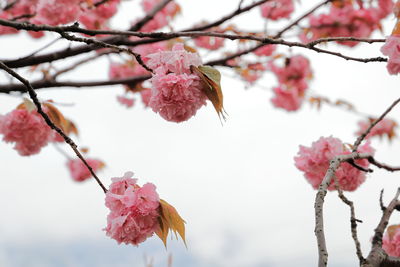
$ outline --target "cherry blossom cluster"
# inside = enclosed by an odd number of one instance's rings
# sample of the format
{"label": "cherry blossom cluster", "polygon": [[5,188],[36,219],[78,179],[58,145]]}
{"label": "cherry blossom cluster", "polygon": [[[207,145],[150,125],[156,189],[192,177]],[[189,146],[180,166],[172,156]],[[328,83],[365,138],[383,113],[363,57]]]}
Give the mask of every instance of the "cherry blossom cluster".
{"label": "cherry blossom cluster", "polygon": [[[337,138],[331,137],[322,137],[318,140],[312,143],[311,147],[301,146],[297,156],[294,158],[296,167],[300,170],[304,172],[304,176],[314,189],[317,189],[321,183],[329,167],[329,162],[336,156],[348,154],[352,153],[343,143],[340,139]],[[341,163],[341,165],[336,171],[336,175],[340,188],[347,191],[354,191],[365,181],[366,177],[365,173],[347,163]],[[374,149],[370,146],[369,141],[363,145],[359,147],[358,152],[363,153],[367,153],[374,154]],[[367,159],[354,160],[356,164],[362,167],[366,168],[370,165]],[[330,190],[335,190],[335,184],[333,180],[328,188]]]}
{"label": "cherry blossom cluster", "polygon": [[272,0],[274,1],[269,1],[264,4],[260,6],[262,16],[268,19],[273,20],[278,20],[284,18],[290,18],[290,15],[293,13],[294,9],[294,5],[293,0]]}
{"label": "cherry blossom cluster", "polygon": [[56,138],[56,134],[46,123],[40,114],[35,110],[28,110],[24,105],[20,108],[12,111],[4,115],[0,115],[0,132],[3,136],[3,141],[10,143],[15,143],[14,149],[22,156],[30,156],[39,153],[41,149]]}
{"label": "cherry blossom cluster", "polygon": [[160,51],[147,56],[148,60],[147,65],[155,71],[151,79],[152,89],[149,104],[153,111],[159,113],[165,120],[175,122],[183,122],[194,116],[199,108],[206,104],[206,96],[203,91],[203,85],[199,77],[191,72],[190,66],[197,66],[201,65],[201,59],[197,53],[186,52],[182,43],[176,43],[171,51]]}
{"label": "cherry blossom cluster", "polygon": [[[67,162],[67,168],[69,169],[72,179],[77,182],[81,182],[91,178],[91,174],[89,170],[85,164],[79,159],[69,159]],[[88,164],[93,170],[95,172],[101,169],[105,166],[103,162],[101,160],[95,159],[86,158],[86,160]]]}
{"label": "cherry blossom cluster", "polygon": [[[376,136],[381,138],[385,136],[390,140],[395,136],[395,128],[397,127],[397,123],[394,121],[390,119],[384,118],[372,128],[370,132],[366,137],[367,139]],[[370,118],[372,119],[370,119],[366,121],[361,121],[358,123],[359,127],[359,129],[356,133],[357,137],[358,136],[365,132],[375,120],[375,119]]]}
{"label": "cherry blossom cluster", "polygon": [[400,257],[400,225],[392,225],[387,228],[387,230],[384,235],[382,241],[382,247],[389,256],[398,257]]}
{"label": "cherry blossom cluster", "polygon": [[[372,32],[380,28],[380,21],[391,13],[393,8],[393,0],[385,0],[371,1],[368,7],[364,1],[350,1],[343,0],[339,1],[333,1],[328,14],[313,15],[309,17],[309,25],[300,36],[300,38],[303,42],[307,42],[321,38],[328,37],[351,37],[366,38],[371,36]],[[338,42],[344,45],[352,47],[358,44],[358,42]],[[371,3],[377,3],[375,6]]]}
{"label": "cherry blossom cluster", "polygon": [[275,65],[274,63],[270,63],[270,67],[272,71],[276,76],[280,85],[272,89],[276,95],[271,100],[274,105],[279,108],[282,108],[288,111],[295,111],[299,109],[304,99],[306,89],[308,88],[308,82],[312,77],[312,71],[310,65],[309,60],[303,56],[299,55],[296,55],[286,59],[284,66],[280,67]]}
{"label": "cherry blossom cluster", "polygon": [[105,205],[109,208],[110,212],[107,218],[107,227],[104,229],[107,235],[116,240],[119,244],[121,243],[137,245],[153,235],[160,228],[159,223],[159,212],[160,200],[154,184],[147,183],[140,187],[137,183],[137,179],[132,178],[133,172],[126,172],[122,178],[112,178],[112,183],[110,186],[105,198]]}

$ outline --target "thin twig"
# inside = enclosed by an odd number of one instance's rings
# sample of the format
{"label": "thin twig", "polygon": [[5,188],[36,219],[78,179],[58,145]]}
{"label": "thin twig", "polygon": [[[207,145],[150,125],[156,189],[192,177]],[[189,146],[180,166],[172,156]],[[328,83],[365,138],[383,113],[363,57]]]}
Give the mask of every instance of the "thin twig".
{"label": "thin twig", "polygon": [[[151,75],[143,75],[141,76],[135,76],[127,78],[115,79],[111,80],[89,81],[81,81],[77,82],[69,81],[62,81],[48,80],[48,79],[36,81],[31,83],[31,86],[35,89],[47,88],[66,87],[76,88],[87,87],[107,86],[114,85],[127,85],[132,87],[137,84],[151,78]],[[5,93],[7,94],[13,92],[26,92],[24,85],[16,84],[7,84],[5,85],[0,85],[0,93]]]}
{"label": "thin twig", "polygon": [[78,37],[68,34],[64,32],[59,32],[59,33],[62,37],[71,41],[82,42],[87,44],[90,45],[94,44],[100,46],[100,47],[109,48],[118,52],[124,52],[130,55],[135,57],[136,61],[144,68],[150,72],[154,71],[146,65],[143,61],[140,54],[134,52],[130,49],[121,47],[116,45],[110,44],[94,39],[90,38]]}
{"label": "thin twig", "polygon": [[375,158],[371,156],[372,157],[368,158],[368,161],[372,164],[379,168],[381,168],[391,172],[400,171],[400,167],[394,167],[387,165],[388,164],[378,162]]}
{"label": "thin twig", "polygon": [[350,207],[350,221],[352,237],[355,244],[356,250],[356,254],[359,260],[360,264],[361,265],[365,260],[362,253],[361,249],[361,245],[358,238],[357,229],[357,223],[363,221],[356,219],[355,212],[354,203],[347,198],[340,187],[337,177],[334,174],[334,179],[336,190],[337,188],[339,198],[347,205]]}
{"label": "thin twig", "polygon": [[0,61],[0,68],[2,69],[21,82],[26,87],[26,91],[34,103],[37,109],[37,111],[43,118],[49,127],[54,130],[63,137],[65,141],[73,150],[78,157],[84,164],[88,169],[99,185],[106,194],[107,190],[93,170],[79,151],[76,145],[73,140],[64,133],[63,130],[54,124],[49,117],[43,110],[40,102],[35,91],[32,87],[28,80],[24,78],[5,65],[4,63]]}
{"label": "thin twig", "polygon": [[400,101],[400,98],[396,100],[382,113],[382,115],[372,123],[371,124],[368,128],[368,129],[364,131],[364,133],[359,136],[353,145],[353,152],[356,151],[361,143],[370,132],[374,126],[378,124]]}
{"label": "thin twig", "polygon": [[380,193],[379,201],[380,207],[383,212],[387,209],[386,208],[383,202],[383,197],[384,189],[382,189]]}

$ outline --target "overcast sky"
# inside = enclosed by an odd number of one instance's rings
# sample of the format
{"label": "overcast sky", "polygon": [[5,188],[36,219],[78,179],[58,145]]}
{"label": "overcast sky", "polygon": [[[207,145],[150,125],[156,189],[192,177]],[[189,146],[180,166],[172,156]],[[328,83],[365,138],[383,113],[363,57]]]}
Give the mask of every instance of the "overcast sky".
{"label": "overcast sky", "polygon": [[[108,187],[111,177],[120,177],[127,171],[133,171],[141,184],[151,182],[155,184],[160,197],[174,205],[186,221],[188,250],[181,241],[171,240],[167,251],[155,236],[138,247],[119,245],[102,231],[106,224],[107,209],[104,205],[104,194],[93,180],[79,184],[72,181],[65,166],[66,158],[49,145],[40,154],[29,157],[20,157],[10,144],[0,143],[0,212],[0,266],[36,266],[40,267],[71,266],[144,266],[144,257],[153,258],[156,266],[165,266],[170,252],[173,256],[174,266],[249,267],[272,266],[314,266],[318,260],[314,233],[313,203],[316,193],[294,166],[293,159],[300,144],[309,145],[320,137],[332,135],[350,143],[354,142],[359,116],[340,109],[325,106],[319,111],[305,104],[299,112],[289,113],[273,108],[270,102],[271,88],[278,83],[271,75],[266,75],[253,87],[247,87],[227,69],[220,69],[223,75],[222,82],[225,104],[229,117],[222,127],[211,104],[200,109],[195,117],[181,124],[167,122],[137,101],[135,108],[127,109],[116,102],[116,95],[124,92],[121,86],[84,89],[58,88],[37,91],[40,97],[69,105],[59,107],[65,115],[77,123],[80,134],[77,144],[90,147],[89,156],[105,160],[107,167],[98,175]],[[293,48],[290,53],[309,56],[315,77],[310,85],[309,94],[326,96],[333,100],[340,98],[351,102],[362,112],[377,116],[399,96],[398,78],[387,74],[384,63],[357,63],[330,56]],[[385,188],[385,201],[392,198],[399,183],[399,175],[376,170],[356,192],[345,194],[356,203],[357,217],[365,222],[359,226],[360,239],[364,253],[369,250],[371,237],[380,217],[378,201],[380,189]],[[331,266],[356,266],[357,260],[350,233],[349,211],[333,191],[327,195],[325,215],[326,233]],[[238,1],[187,1],[178,1],[184,12],[173,25],[178,29],[205,19],[211,20],[235,9]],[[24,34],[10,37],[1,36],[1,58],[14,58],[27,54],[53,39],[57,36],[49,33],[44,40],[33,41]],[[65,76],[65,79],[86,80],[92,78],[106,79],[108,70],[108,60],[104,58]],[[393,142],[374,140],[373,145],[377,150],[377,159],[395,165],[400,165],[398,154],[400,147],[397,137]],[[136,15],[142,14],[135,1],[125,1],[121,8],[121,13],[112,23],[117,28],[125,28]],[[262,29],[264,26],[258,9],[239,17],[235,22],[243,29]],[[370,57],[380,56],[380,44],[359,46],[356,51],[333,45],[327,48],[349,54]],[[22,101],[20,97],[0,95],[0,114],[6,114]],[[303,6],[296,5],[300,13],[318,2],[302,1]],[[385,33],[389,32],[394,21],[391,17],[386,24]],[[398,119],[400,112],[398,107],[389,116]],[[399,224],[399,217],[396,213],[390,222]],[[18,70],[22,76],[31,77],[27,70]],[[7,82],[6,75],[0,74],[1,83]],[[287,54],[289,50],[283,46],[279,51]],[[208,54],[201,51],[203,58],[207,59]],[[62,42],[51,48],[63,47]],[[66,146],[63,150],[72,155]],[[272,30],[280,25],[271,25]]]}

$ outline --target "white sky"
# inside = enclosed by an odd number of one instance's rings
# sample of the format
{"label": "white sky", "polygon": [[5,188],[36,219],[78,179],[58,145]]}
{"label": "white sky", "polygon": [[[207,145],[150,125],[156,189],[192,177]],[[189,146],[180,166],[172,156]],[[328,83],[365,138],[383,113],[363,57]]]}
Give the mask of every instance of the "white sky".
{"label": "white sky", "polygon": [[[181,241],[172,240],[168,253],[160,240],[153,238],[137,248],[118,245],[100,230],[105,227],[107,210],[104,205],[104,194],[93,180],[78,185],[69,177],[63,156],[49,145],[38,156],[20,157],[10,144],[0,143],[0,209],[2,213],[0,221],[0,266],[63,266],[143,266],[143,254],[154,258],[158,266],[164,266],[169,252],[174,255],[175,266],[255,267],[264,266],[309,266],[316,264],[317,254],[314,230],[313,203],[316,193],[294,166],[293,159],[300,144],[309,145],[320,137],[332,135],[350,143],[354,141],[359,117],[342,110],[324,106],[320,112],[306,104],[299,112],[289,113],[273,108],[270,102],[272,94],[270,88],[277,84],[273,76],[267,75],[257,83],[259,87],[248,88],[225,69],[221,69],[225,107],[230,116],[222,128],[211,103],[201,109],[195,117],[184,123],[178,124],[167,122],[138,102],[133,109],[126,110],[114,98],[124,90],[119,86],[84,89],[58,88],[38,91],[39,97],[73,105],[60,108],[65,115],[77,123],[81,134],[76,143],[90,147],[90,156],[100,158],[106,162],[107,168],[98,174],[107,186],[111,177],[122,176],[125,171],[132,170],[141,184],[147,182],[156,184],[159,195],[175,206],[187,223],[188,251]],[[358,63],[294,48],[292,54],[302,53],[310,58],[315,77],[310,86],[310,93],[348,100],[361,111],[373,115],[378,115],[399,96],[398,78],[387,74],[384,63]],[[380,215],[378,203],[379,190],[386,188],[385,200],[391,199],[399,183],[399,175],[376,170],[356,192],[346,194],[356,205],[357,217],[365,222],[359,226],[360,238],[365,254],[369,249],[369,242]],[[325,214],[327,240],[331,266],[356,266],[357,260],[350,233],[349,210],[332,192],[327,196]],[[179,1],[184,13],[175,23],[177,30],[204,19],[211,20],[235,9],[238,1]],[[38,42],[23,36],[1,37],[1,58],[12,58],[27,54],[57,36],[49,33],[47,38]],[[65,79],[86,80],[94,77],[107,78],[108,62],[105,58],[66,75]],[[390,144],[386,141],[373,140],[373,144],[377,151],[377,159],[396,165],[400,164],[397,156],[400,148],[398,138]],[[134,1],[127,1],[121,9],[121,15],[112,23],[122,29],[141,12]],[[240,16],[236,21],[241,29],[260,29],[264,26],[258,10]],[[356,51],[332,45],[327,48],[348,54],[371,57],[380,55],[379,45],[361,45]],[[22,100],[16,97],[0,95],[0,115],[9,112]],[[302,11],[314,6],[318,1],[303,1]],[[386,34],[394,22],[392,18],[387,21]],[[396,119],[400,112],[398,107],[390,115]],[[398,223],[399,215],[393,215],[391,223]],[[280,51],[285,54],[289,49],[282,47]],[[29,78],[26,70],[19,71]],[[1,76],[1,81],[6,82],[5,76]],[[67,147],[62,148],[72,155]],[[272,25],[273,30],[280,25]]]}

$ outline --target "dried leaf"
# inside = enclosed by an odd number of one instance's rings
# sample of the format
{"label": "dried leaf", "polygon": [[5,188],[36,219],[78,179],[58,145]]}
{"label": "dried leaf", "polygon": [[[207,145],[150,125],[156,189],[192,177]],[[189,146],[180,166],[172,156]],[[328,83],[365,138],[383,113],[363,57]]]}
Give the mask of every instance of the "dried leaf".
{"label": "dried leaf", "polygon": [[163,242],[166,248],[167,246],[167,237],[170,231],[174,233],[177,239],[179,234],[183,241],[186,247],[185,232],[185,222],[180,216],[174,207],[169,204],[164,200],[160,199],[160,215],[159,219],[160,229],[156,233]]}
{"label": "dried leaf", "polygon": [[204,85],[204,92],[209,100],[211,101],[221,121],[221,116],[225,121],[226,119],[225,115],[228,115],[224,109],[223,104],[223,96],[220,83],[221,79],[221,75],[220,75],[219,71],[212,67],[208,66],[201,66],[197,67],[192,65],[190,68],[192,72],[199,76]]}
{"label": "dried leaf", "polygon": [[45,111],[51,120],[56,126],[60,128],[66,133],[68,132],[69,122],[63,115],[56,107],[49,103],[44,103],[41,105],[47,109]]}

